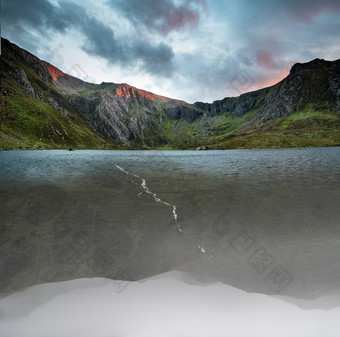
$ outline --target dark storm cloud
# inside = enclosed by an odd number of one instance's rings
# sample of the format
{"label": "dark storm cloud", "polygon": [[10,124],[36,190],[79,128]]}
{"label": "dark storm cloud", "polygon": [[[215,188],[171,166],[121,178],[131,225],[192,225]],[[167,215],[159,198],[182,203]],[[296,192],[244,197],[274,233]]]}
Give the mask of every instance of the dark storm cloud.
{"label": "dark storm cloud", "polygon": [[13,35],[18,33],[23,35],[15,38],[23,42],[23,46],[27,45],[27,40],[31,37],[29,32],[31,28],[37,31],[42,35],[49,34],[52,30],[63,33],[69,28],[74,28],[81,32],[86,38],[85,42],[82,48],[90,55],[98,56],[106,59],[109,63],[124,66],[134,66],[137,62],[142,64],[141,68],[147,72],[159,75],[170,75],[173,69],[173,59],[174,55],[172,49],[163,43],[156,44],[152,44],[148,41],[131,38],[129,42],[118,38],[112,28],[106,25],[97,19],[88,15],[84,8],[74,3],[67,1],[59,1],[58,6],[54,6],[46,0],[4,0],[2,6],[3,13],[2,17],[4,30]]}
{"label": "dark storm cloud", "polygon": [[[150,73],[162,73],[164,70],[164,64],[173,66],[172,61],[175,55],[170,47],[163,43],[159,43],[155,48],[149,48],[145,41],[139,41],[133,45],[130,52],[134,55],[138,55],[140,59],[144,60],[146,69]],[[152,62],[146,62],[151,58]]]}
{"label": "dark storm cloud", "polygon": [[[78,45],[89,55],[103,58],[106,62],[119,66],[114,71],[120,72],[131,79],[137,78],[141,87],[147,82],[148,89],[158,92],[158,86],[168,91],[163,94],[189,101],[202,100],[210,101],[276,83],[288,74],[291,67],[295,62],[306,62],[318,57],[333,60],[340,57],[340,0],[240,0],[236,1],[214,0],[54,0],[52,5],[48,0],[2,0],[2,27],[4,35],[31,52],[40,54],[51,44],[54,32],[58,32],[65,40],[73,55],[77,55]],[[93,62],[97,70],[93,75],[98,83],[107,76],[107,68],[97,62]],[[169,76],[169,79],[163,77],[163,81],[159,81],[159,76]],[[86,69],[93,67],[91,63],[85,65]],[[115,25],[109,25],[108,20],[113,20]],[[122,22],[116,20],[119,14]],[[91,11],[96,16],[88,16]],[[170,34],[178,31],[182,34]],[[80,35],[81,42],[76,42]],[[151,76],[144,76],[147,71]]]}
{"label": "dark storm cloud", "polygon": [[136,24],[142,24],[148,29],[154,30],[164,35],[165,35],[174,30],[179,30],[185,27],[196,28],[200,19],[200,11],[206,8],[205,0],[186,0],[179,4],[175,4],[173,0],[132,0],[128,1],[124,0],[109,0],[108,3],[113,9],[117,9],[125,16]]}
{"label": "dark storm cloud", "polygon": [[[21,0],[14,1],[8,0],[3,0],[2,2],[3,20],[5,25],[14,25],[22,23],[34,26],[38,26],[47,25],[55,15],[55,9],[49,2],[40,0],[33,0],[29,1]],[[40,11],[37,14],[37,9]]]}

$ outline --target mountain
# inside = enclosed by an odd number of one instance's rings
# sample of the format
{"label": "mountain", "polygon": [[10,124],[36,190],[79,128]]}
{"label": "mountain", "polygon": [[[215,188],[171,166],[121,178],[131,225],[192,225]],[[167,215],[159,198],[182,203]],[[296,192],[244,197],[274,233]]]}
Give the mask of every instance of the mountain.
{"label": "mountain", "polygon": [[129,148],[202,149],[248,148],[340,145],[340,60],[332,62],[318,59],[302,64],[298,63],[293,66],[289,75],[279,83],[271,87],[208,103],[198,102],[192,104],[162,96],[124,84],[110,83],[93,84],[83,81],[64,72],[2,38],[2,53],[0,61],[1,83],[0,147],[12,149],[39,148],[72,148],[115,149]]}

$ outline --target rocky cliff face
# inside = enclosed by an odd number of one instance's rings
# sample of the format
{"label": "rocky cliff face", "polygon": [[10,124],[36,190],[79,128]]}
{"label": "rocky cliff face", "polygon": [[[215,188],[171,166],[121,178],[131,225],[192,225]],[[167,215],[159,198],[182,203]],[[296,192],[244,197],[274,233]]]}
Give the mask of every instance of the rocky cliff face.
{"label": "rocky cliff face", "polygon": [[[332,62],[317,59],[308,63],[294,65],[288,77],[275,86],[247,93],[237,97],[226,98],[210,103],[197,102],[192,104],[162,96],[124,84],[108,83],[104,82],[99,85],[85,82],[67,74],[2,38],[3,52],[0,65],[5,76],[10,75],[27,95],[49,105],[70,119],[73,113],[80,117],[92,131],[104,138],[126,144],[133,142],[148,146],[167,144],[176,138],[183,142],[185,137],[204,138],[231,132],[244,125],[252,126],[259,125],[279,118],[286,117],[311,106],[316,110],[333,112],[340,111],[340,60]],[[2,93],[8,93],[9,87],[1,86]]]}
{"label": "rocky cliff face", "polygon": [[[83,117],[91,128],[105,136],[123,143],[133,140],[144,142],[143,131],[151,132],[155,130],[155,120],[161,121],[163,116],[175,120],[184,119],[190,122],[202,115],[202,111],[183,101],[172,99],[133,87],[127,84],[106,83],[104,82],[99,85],[88,83],[64,73],[60,70],[47,62],[40,60],[36,57],[6,40],[2,38],[3,54],[5,59],[16,66],[13,69],[17,83],[21,85],[26,93],[37,99],[43,100],[59,110],[61,106],[66,105],[67,109]],[[59,94],[47,99],[40,96],[35,92],[22,66],[29,67],[42,81],[39,85],[41,90],[45,86],[53,86]]]}
{"label": "rocky cliff face", "polygon": [[315,110],[327,111],[332,112],[340,111],[339,100],[340,102],[340,60],[332,62],[316,59],[308,63],[302,64],[298,63],[293,66],[288,77],[281,81],[274,90],[263,103],[258,114],[254,119],[253,124],[260,124],[271,120],[291,115],[306,108],[307,105],[312,105]]}
{"label": "rocky cliff face", "polygon": [[32,69],[44,82],[49,83],[53,83],[53,79],[44,62],[43,62],[35,56],[28,52],[11,43],[7,40],[2,38],[1,40],[2,50],[2,57],[4,57],[10,62],[14,64],[26,66]]}
{"label": "rocky cliff face", "polygon": [[228,97],[221,100],[214,101],[213,103],[207,103],[197,102],[193,104],[213,117],[214,116],[226,112],[230,113],[235,116],[241,116],[245,114],[255,108],[258,104],[259,99],[263,94],[263,90],[259,90],[253,92],[245,93],[238,97],[228,98]]}

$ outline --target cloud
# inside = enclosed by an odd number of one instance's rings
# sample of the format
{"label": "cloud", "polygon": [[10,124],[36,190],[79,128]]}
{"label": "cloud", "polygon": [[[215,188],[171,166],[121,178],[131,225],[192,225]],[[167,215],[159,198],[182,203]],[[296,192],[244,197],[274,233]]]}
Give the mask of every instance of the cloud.
{"label": "cloud", "polygon": [[296,22],[308,24],[312,23],[314,18],[322,13],[326,12],[339,11],[340,9],[340,2],[337,0],[322,0],[324,1],[316,0],[299,0],[301,1],[289,0],[283,1],[283,0],[275,2],[275,6],[270,5],[268,4],[272,1],[266,0],[262,2],[267,6],[269,5],[270,11],[272,13],[281,11],[282,17],[291,18],[289,21],[295,20]]}
{"label": "cloud", "polygon": [[[117,64],[124,67],[132,67],[139,65],[139,70],[162,76],[170,76],[173,70],[173,60],[174,54],[171,48],[164,43],[153,44],[149,41],[140,39],[136,37],[132,38],[128,41],[118,37],[111,27],[102,22],[93,16],[89,16],[84,8],[75,3],[67,1],[59,1],[57,7],[45,0],[33,0],[29,2],[22,0],[3,0],[3,17],[4,25],[12,27],[17,27],[17,30],[26,28],[26,39],[28,34],[28,29],[37,31],[42,35],[50,34],[54,32],[66,33],[67,29],[74,28],[82,33],[85,37],[85,41],[82,47],[83,50],[90,55],[101,57],[108,61],[111,64]],[[16,33],[12,30],[12,34]]]}
{"label": "cloud", "polygon": [[316,17],[323,13],[330,13],[340,11],[340,2],[337,0],[279,0],[275,1],[269,0],[259,0],[255,2],[251,0],[241,0],[234,4],[229,4],[222,1],[216,1],[213,6],[218,9],[217,13],[223,16],[228,13],[233,14],[228,16],[233,22],[237,21],[241,24],[253,24],[249,27],[254,28],[258,23],[262,27],[268,27],[268,23],[274,23],[281,26],[285,24],[288,28],[292,23],[298,23],[311,24]]}
{"label": "cloud", "polygon": [[108,3],[113,9],[117,9],[125,16],[132,20],[135,24],[144,26],[148,29],[154,30],[163,35],[167,35],[172,31],[176,31],[188,27],[192,29],[197,27],[200,19],[200,13],[206,7],[205,0],[189,0],[183,1],[177,4],[172,0],[146,0],[142,1],[138,0],[132,0],[128,1],[124,0],[109,0]]}
{"label": "cloud", "polygon": [[265,50],[262,50],[258,51],[258,61],[261,67],[265,67],[263,68],[269,67],[272,65],[273,61],[273,55],[271,51]]}
{"label": "cloud", "polygon": [[338,46],[340,42],[339,34],[335,33],[340,23],[339,17],[340,7],[340,2],[333,0],[304,0],[298,1],[288,0],[282,1],[260,0],[255,2],[251,0],[242,0],[232,3],[227,3],[220,1],[210,2],[210,9],[214,16],[215,22],[221,25],[220,31],[224,30],[225,43],[221,45],[221,54],[225,46],[229,46],[230,52],[224,62],[229,62],[232,66],[228,74],[219,69],[215,69],[214,78],[216,83],[223,86],[223,76],[225,92],[232,95],[230,84],[234,77],[244,75],[241,82],[249,83],[249,85],[237,86],[239,93],[260,88],[274,84],[287,76],[292,65],[297,61],[305,62],[317,57],[334,59],[336,49],[340,51]]}
{"label": "cloud", "polygon": [[340,0],[259,0],[255,2],[251,0],[230,1],[216,0],[100,0],[89,0],[2,0],[3,32],[5,36],[22,47],[41,56],[51,45],[64,44],[63,55],[65,62],[71,65],[75,57],[82,60],[82,66],[96,82],[116,80],[169,96],[192,102],[198,100],[211,101],[273,84],[285,76],[296,61],[305,62],[315,58],[337,59],[340,51]]}
{"label": "cloud", "polygon": [[[23,0],[9,1],[11,0],[2,0],[3,19],[5,23],[12,24],[17,24],[24,23],[33,26],[38,26],[47,25],[50,20],[50,18],[55,17],[55,8],[48,1],[36,0],[27,1]],[[40,11],[37,14],[37,9]]]}

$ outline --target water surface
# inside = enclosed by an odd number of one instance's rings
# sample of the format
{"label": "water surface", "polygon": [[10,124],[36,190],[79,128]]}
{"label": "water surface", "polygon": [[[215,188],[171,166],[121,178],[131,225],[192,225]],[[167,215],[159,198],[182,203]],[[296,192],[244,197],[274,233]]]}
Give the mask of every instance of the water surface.
{"label": "water surface", "polygon": [[0,153],[0,275],[1,293],[6,294],[33,284],[96,276],[118,279],[138,280],[174,269],[188,271],[197,279],[206,282],[221,281],[244,290],[304,298],[314,298],[338,292],[340,273],[340,148],[302,148],[293,149],[207,151],[10,151]]}

